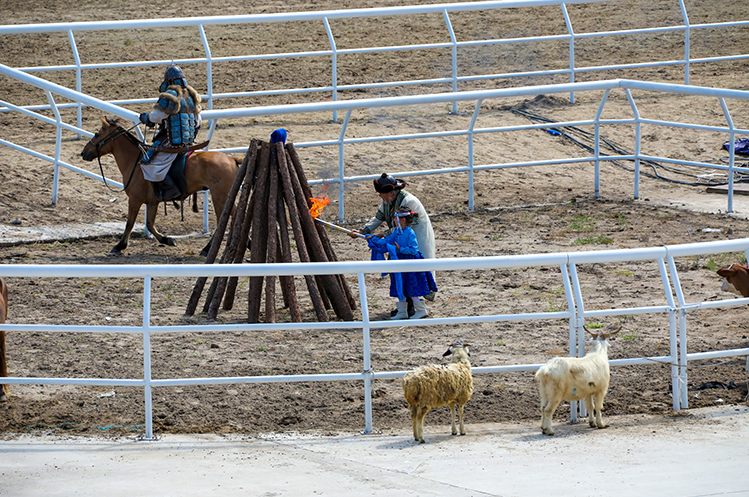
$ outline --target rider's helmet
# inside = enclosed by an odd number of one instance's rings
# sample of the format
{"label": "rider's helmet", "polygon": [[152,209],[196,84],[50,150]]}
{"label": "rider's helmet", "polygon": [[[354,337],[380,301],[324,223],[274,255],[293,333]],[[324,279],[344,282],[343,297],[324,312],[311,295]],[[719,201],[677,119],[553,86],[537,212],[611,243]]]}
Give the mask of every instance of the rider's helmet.
{"label": "rider's helmet", "polygon": [[164,80],[159,87],[159,91],[164,92],[168,86],[173,85],[178,85],[184,87],[188,86],[186,81],[184,73],[180,67],[176,65],[169,65],[165,71]]}

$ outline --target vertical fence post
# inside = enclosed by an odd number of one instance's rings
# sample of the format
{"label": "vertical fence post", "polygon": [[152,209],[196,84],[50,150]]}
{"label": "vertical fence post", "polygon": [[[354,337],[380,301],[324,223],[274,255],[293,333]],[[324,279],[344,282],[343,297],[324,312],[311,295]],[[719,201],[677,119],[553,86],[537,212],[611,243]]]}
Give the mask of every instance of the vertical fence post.
{"label": "vertical fence post", "polygon": [[685,85],[690,85],[690,57],[691,29],[687,12],[683,0],[679,0],[679,4],[685,29],[684,41],[685,59],[684,70],[685,72],[684,77]]}
{"label": "vertical fence post", "polygon": [[468,170],[469,178],[469,211],[474,211],[474,198],[475,194],[474,189],[474,130],[476,121],[478,117],[483,100],[479,99],[476,103],[472,117],[468,129],[468,149],[469,155],[468,159],[469,163],[469,172]]}
{"label": "vertical fence post", "polygon": [[343,223],[345,214],[344,205],[344,190],[345,182],[344,153],[344,141],[346,132],[350,119],[352,109],[348,109],[345,116],[340,132],[338,141],[339,145],[339,170],[338,174],[339,194],[339,221]]}
{"label": "vertical fence post", "polygon": [[686,303],[680,283],[674,260],[672,256],[668,256],[668,262],[674,289],[679,307],[678,312],[679,316],[678,331],[679,335],[678,370],[679,405],[683,408],[688,408],[687,374],[687,325],[686,321],[687,311],[685,307]]}
{"label": "vertical fence post", "polygon": [[594,166],[594,183],[595,197],[600,199],[600,119],[610,91],[607,88],[602,96],[600,103],[595,116],[594,133],[594,155],[595,159]]}
{"label": "vertical fence post", "polygon": [[[671,287],[663,258],[659,258],[658,261],[659,270],[661,275],[662,283],[668,306],[669,326],[669,346],[671,365],[671,372],[672,386],[671,384],[673,410],[679,410],[680,398],[680,392],[678,378],[678,356],[677,341],[676,314],[678,311],[675,304]],[[672,273],[675,273],[675,265],[673,265],[673,258],[669,256],[669,267],[673,267]],[[674,279],[675,285],[677,280]]]}
{"label": "vertical fence post", "polygon": [[[570,263],[569,266],[576,303],[575,325],[570,327],[569,346],[570,357],[582,357],[584,354],[584,333],[580,332],[584,323],[584,305],[577,271],[575,263]],[[578,420],[578,414],[583,417],[587,415],[584,403],[576,401],[570,401],[570,410],[571,422],[576,423]]]}
{"label": "vertical fence post", "polygon": [[[575,54],[574,50],[575,40],[574,32],[565,3],[561,3],[561,6],[567,29],[570,36],[569,43],[569,62],[570,70],[569,79],[570,83],[574,83],[575,79]],[[570,92],[570,103],[575,104],[575,97],[574,92]]]}
{"label": "vertical fence post", "polygon": [[[337,47],[327,16],[323,19],[326,32],[328,37],[332,52],[331,65],[332,93],[332,101],[337,101],[337,51]],[[333,121],[338,122],[338,112],[337,110],[333,112]]]}
{"label": "vertical fence post", "polygon": [[734,175],[735,159],[735,127],[731,115],[724,98],[719,97],[719,101],[729,128],[729,158],[728,181],[728,201],[727,212],[733,212]]}
{"label": "vertical fence post", "polygon": [[206,65],[207,105],[208,109],[213,109],[213,90],[212,67],[212,55],[210,47],[203,24],[198,25],[201,38],[206,56]]}
{"label": "vertical fence post", "polygon": [[[457,38],[450,20],[447,9],[443,9],[443,15],[451,41],[452,75],[452,90],[454,94],[458,91],[457,84],[458,71],[457,66]],[[452,103],[452,111],[454,115],[458,113],[457,100]]]}
{"label": "vertical fence post", "polygon": [[146,432],[142,440],[154,440],[153,429],[152,396],[152,391],[151,382],[152,378],[151,371],[151,353],[150,330],[150,316],[151,294],[152,279],[148,274],[144,279],[143,302],[143,359],[144,369],[143,373],[144,383],[145,415]]}
{"label": "vertical fence post", "polygon": [[[572,345],[576,343],[577,317],[574,292],[573,292],[570,280],[570,272],[568,264],[561,264],[560,268],[567,302],[568,309],[570,313],[569,324],[569,352],[570,356],[575,355],[573,351],[575,347]],[[573,400],[570,404],[570,410],[571,422],[577,422],[577,402]]]}
{"label": "vertical fence post", "polygon": [[[82,92],[82,73],[80,56],[74,36],[73,29],[68,30],[68,35],[69,41],[75,62],[76,70],[76,91]],[[81,102],[77,102],[76,111],[76,119],[77,127],[82,129],[82,106]],[[78,133],[77,138],[79,139],[84,136]]]}
{"label": "vertical fence post", "polygon": [[635,117],[636,124],[635,135],[635,155],[634,188],[634,198],[635,200],[639,199],[640,166],[641,140],[641,118],[637,107],[629,89],[625,87],[625,92],[631,108]]}
{"label": "vertical fence post", "polygon": [[370,333],[370,324],[366,292],[366,285],[363,271],[358,273],[358,281],[363,327],[363,360],[365,415],[365,428],[361,433],[368,434],[372,433],[372,381],[373,371],[371,366]]}
{"label": "vertical fence post", "polygon": [[56,105],[53,95],[49,90],[44,90],[56,120],[56,131],[55,156],[53,174],[53,193],[52,204],[56,205],[58,201],[59,173],[60,166],[59,165],[61,153],[61,144],[62,140],[61,136],[62,128],[61,126],[62,122],[58,107]]}

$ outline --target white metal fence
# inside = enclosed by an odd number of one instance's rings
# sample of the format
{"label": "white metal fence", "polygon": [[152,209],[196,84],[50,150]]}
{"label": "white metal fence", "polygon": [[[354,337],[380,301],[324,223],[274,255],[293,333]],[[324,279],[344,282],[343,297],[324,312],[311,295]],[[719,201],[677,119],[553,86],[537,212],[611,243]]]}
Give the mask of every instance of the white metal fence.
{"label": "white metal fence", "polygon": [[[135,386],[145,389],[145,439],[153,438],[152,411],[152,389],[170,386],[245,383],[336,381],[362,381],[364,385],[365,411],[365,432],[371,432],[373,419],[371,390],[372,380],[400,378],[406,371],[372,371],[371,363],[370,330],[403,326],[401,321],[371,321],[364,275],[370,273],[435,270],[452,271],[549,266],[558,266],[568,309],[560,311],[508,314],[488,314],[424,319],[410,322],[408,326],[466,325],[485,322],[569,320],[569,350],[571,356],[584,355],[583,326],[586,320],[597,320],[603,317],[645,314],[660,316],[669,324],[669,354],[656,357],[635,357],[610,361],[612,366],[667,364],[671,366],[673,409],[688,408],[687,367],[689,360],[749,355],[749,348],[687,353],[689,311],[696,309],[743,306],[749,303],[749,298],[688,302],[683,294],[675,259],[697,255],[749,251],[749,238],[735,240],[634,249],[489,257],[437,259],[413,261],[394,261],[231,265],[1,265],[0,275],[7,278],[21,277],[92,278],[143,278],[143,312],[141,326],[110,326],[23,324],[1,324],[0,329],[11,332],[140,333],[143,338],[143,377],[124,379],[90,378],[18,377],[2,380],[10,384]],[[158,326],[151,325],[151,280],[158,277],[319,275],[320,274],[357,274],[362,320],[347,322],[325,322],[257,324]],[[153,378],[151,372],[151,336],[161,333],[292,330],[297,329],[313,330],[336,329],[356,329],[362,331],[363,360],[360,373],[267,376],[243,376],[204,378]],[[628,307],[616,302],[610,309],[587,310],[576,267],[583,264],[620,263],[639,260],[657,266],[667,305],[640,307]],[[481,374],[536,370],[541,364],[513,364],[473,367],[473,374]],[[585,415],[584,406],[573,402],[571,408],[573,422],[580,415]]]}
{"label": "white metal fence", "polygon": [[[471,82],[526,77],[565,75],[574,83],[576,74],[628,69],[684,66],[684,84],[690,84],[690,69],[692,64],[736,61],[749,58],[749,53],[692,58],[692,31],[717,30],[723,33],[726,29],[749,26],[749,20],[691,24],[684,0],[673,0],[674,7],[679,9],[682,24],[596,32],[576,32],[566,5],[607,2],[611,0],[505,0],[380,8],[269,14],[119,21],[18,25],[0,25],[0,36],[36,33],[67,33],[74,64],[17,68],[26,72],[75,71],[76,90],[81,91],[86,71],[108,68],[163,66],[173,63],[206,66],[207,108],[212,109],[215,100],[241,97],[288,94],[320,94],[336,102],[340,93],[354,90],[423,85],[433,87],[447,84],[454,93],[463,85]],[[80,52],[76,39],[77,33],[133,29],[146,30],[155,28],[196,29],[204,52],[203,56],[171,60],[119,61],[100,63],[84,63],[87,54]],[[302,21],[323,24],[329,46],[327,50],[304,51],[228,56],[213,56],[210,42],[205,30],[206,26],[287,24]],[[214,67],[224,63],[311,57],[329,60],[331,85],[321,87],[244,90],[222,93],[214,92]],[[426,80],[405,80],[374,83],[341,84],[338,69],[338,57],[353,54],[378,54],[416,50],[450,50],[450,74]],[[357,20],[398,16],[413,17],[427,14],[438,14],[444,17],[446,42],[341,49],[337,47],[336,34],[330,24],[330,20],[349,19]],[[458,40],[450,15],[461,12],[527,8],[533,7],[557,8],[567,33],[504,39]],[[568,66],[555,69],[504,73],[481,73],[484,68],[470,66],[470,74],[460,74],[461,50],[469,48],[537,42],[566,42],[568,46]],[[676,60],[659,60],[618,64],[578,65],[575,46],[577,40],[615,38],[636,44],[636,35],[652,35],[662,33],[682,33],[684,57]],[[111,102],[120,105],[153,101],[132,99]],[[81,126],[81,102],[68,105],[78,107],[78,126]],[[569,92],[573,102],[575,92]],[[453,111],[458,110],[454,102]]]}
{"label": "white metal fence", "polygon": [[[361,144],[447,137],[464,137],[467,143],[467,166],[410,171],[389,171],[400,177],[455,173],[466,173],[468,177],[468,209],[474,210],[474,176],[477,171],[546,165],[564,165],[590,162],[594,164],[595,196],[600,196],[600,161],[630,161],[634,162],[633,197],[639,199],[640,161],[653,161],[723,171],[728,175],[727,212],[733,212],[733,196],[734,174],[738,172],[749,173],[747,168],[736,166],[735,137],[749,135],[749,129],[736,126],[726,101],[749,102],[749,92],[744,91],[627,80],[602,81],[425,95],[228,109],[204,111],[204,118],[213,121],[208,133],[209,140],[213,135],[218,121],[224,119],[346,111],[341,125],[335,124],[338,134],[336,139],[312,142],[296,142],[295,147],[338,147],[338,177],[310,181],[310,184],[328,183],[338,185],[339,220],[345,219],[345,199],[343,185],[348,182],[370,180],[376,176],[359,176],[346,174],[345,149]],[[484,102],[488,100],[566,93],[572,92],[601,95],[597,111],[590,119],[555,123],[554,128],[569,126],[592,126],[594,130],[594,155],[525,162],[477,164],[474,155],[474,137],[484,134],[531,131],[552,127],[548,123],[482,128],[476,126]],[[352,112],[358,110],[440,104],[451,102],[473,103],[473,112],[467,128],[446,131],[377,136],[346,136]],[[666,127],[725,133],[725,140],[730,142],[728,165],[684,160],[643,153],[641,130],[643,124]],[[720,126],[668,121],[642,114],[633,96],[638,91],[653,92],[663,95],[687,95],[714,98],[722,110],[725,124]],[[54,105],[53,94],[89,105],[137,124],[138,118],[135,112],[58,85],[0,64],[0,73],[24,83],[43,89]],[[0,138],[1,144],[54,163],[55,169],[53,196],[56,201],[58,168],[65,167],[93,177],[98,176],[60,160],[63,130],[78,132],[86,136],[93,136],[90,132],[62,122],[59,111],[55,112],[55,121],[25,108],[14,107],[19,112],[58,127],[55,158],[35,152]],[[634,128],[635,150],[630,154],[609,154],[601,152],[601,129],[609,125],[627,125]],[[625,94],[633,117],[617,119],[601,118],[611,90],[622,90]],[[246,152],[246,147],[217,149],[226,152]],[[204,224],[207,232],[208,202],[204,202]]]}

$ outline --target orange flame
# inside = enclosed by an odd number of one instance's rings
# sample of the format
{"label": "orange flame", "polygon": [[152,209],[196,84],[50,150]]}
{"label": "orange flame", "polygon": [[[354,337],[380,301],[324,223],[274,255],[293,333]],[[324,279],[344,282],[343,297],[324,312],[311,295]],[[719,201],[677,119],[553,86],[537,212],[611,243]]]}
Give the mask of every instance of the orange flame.
{"label": "orange flame", "polygon": [[310,213],[313,218],[319,217],[322,212],[323,208],[328,205],[331,201],[327,195],[315,198],[310,198],[312,205],[310,208]]}

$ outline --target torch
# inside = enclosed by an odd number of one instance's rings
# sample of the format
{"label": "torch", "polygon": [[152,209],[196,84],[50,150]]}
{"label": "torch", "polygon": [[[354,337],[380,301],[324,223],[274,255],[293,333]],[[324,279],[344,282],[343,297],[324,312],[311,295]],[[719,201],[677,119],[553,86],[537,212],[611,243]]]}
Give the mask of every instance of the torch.
{"label": "torch", "polygon": [[[323,225],[328,227],[348,234],[354,232],[354,231],[342,227],[320,219],[315,217],[315,221]],[[366,238],[366,235],[360,233],[356,233],[357,236],[361,238]]]}
{"label": "torch", "polygon": [[[326,196],[322,197],[316,198],[310,198],[312,206],[310,208],[310,213],[314,220],[324,226],[349,234],[355,232],[353,231],[326,221],[319,219],[319,217],[324,207],[330,203],[330,199]],[[367,236],[360,233],[356,233],[357,236],[361,238],[366,238]]]}

